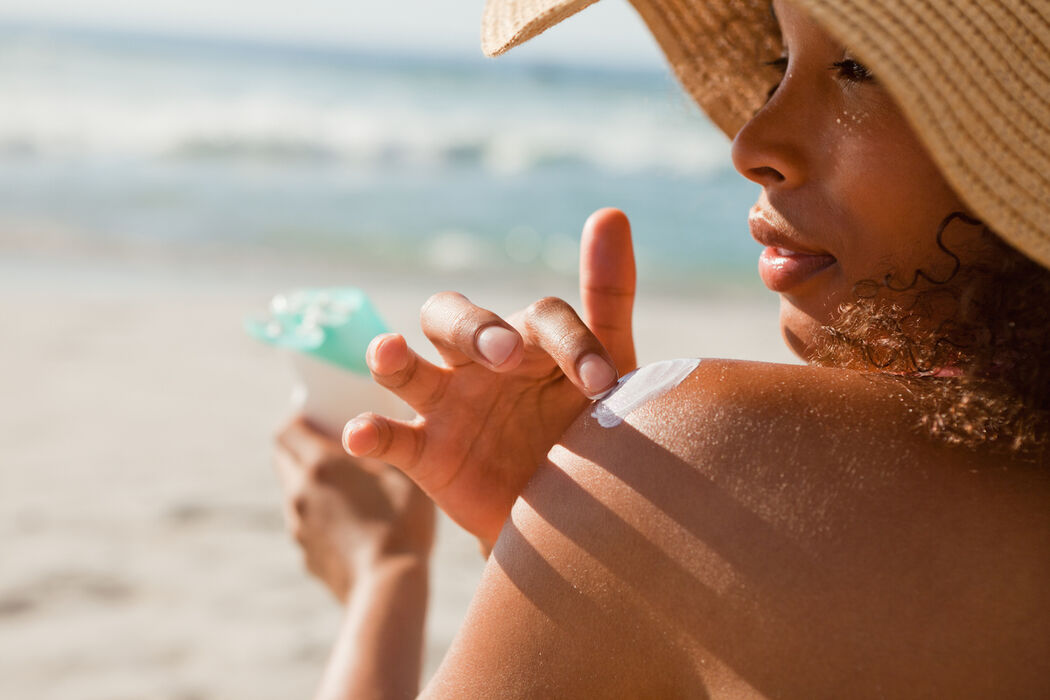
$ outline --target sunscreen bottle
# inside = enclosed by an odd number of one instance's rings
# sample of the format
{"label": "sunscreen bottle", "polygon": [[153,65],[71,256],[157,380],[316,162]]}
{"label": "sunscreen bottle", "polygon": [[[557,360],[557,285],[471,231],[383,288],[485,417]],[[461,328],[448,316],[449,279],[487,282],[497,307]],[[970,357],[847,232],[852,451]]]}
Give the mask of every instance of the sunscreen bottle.
{"label": "sunscreen bottle", "polygon": [[322,432],[338,440],[346,422],[359,413],[371,410],[388,415],[402,414],[406,409],[393,395],[372,381],[365,360],[366,349],[374,337],[389,330],[364,292],[356,288],[340,288],[302,289],[275,296],[271,302],[269,319],[249,319],[244,323],[248,333],[262,342],[287,350],[296,378],[292,396],[293,407]]}

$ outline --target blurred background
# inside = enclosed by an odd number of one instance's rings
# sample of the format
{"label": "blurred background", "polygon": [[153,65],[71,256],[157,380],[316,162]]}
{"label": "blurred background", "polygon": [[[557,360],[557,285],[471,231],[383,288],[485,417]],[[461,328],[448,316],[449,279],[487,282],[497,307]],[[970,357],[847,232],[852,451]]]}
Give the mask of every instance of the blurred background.
{"label": "blurred background", "polygon": [[[574,300],[579,230],[590,211],[603,206],[622,207],[632,219],[640,275],[637,332],[642,362],[681,355],[790,360],[776,335],[776,300],[764,293],[753,269],[759,248],[747,233],[746,212],[758,191],[732,170],[728,142],[679,90],[643,25],[625,0],[606,0],[504,58],[484,59],[478,47],[482,2],[310,0],[155,0],[135,5],[115,0],[39,0],[0,8],[0,306],[6,341],[0,349],[0,552],[0,696],[43,698],[287,698],[310,694],[339,621],[339,610],[305,574],[281,521],[279,492],[270,464],[270,437],[286,413],[290,375],[284,358],[242,333],[241,319],[264,310],[272,294],[301,286],[356,285],[368,291],[389,324],[423,349],[416,325],[419,306],[433,292],[452,287],[503,314],[550,293]],[[483,565],[471,539],[441,523],[426,666],[430,674],[454,634]]]}

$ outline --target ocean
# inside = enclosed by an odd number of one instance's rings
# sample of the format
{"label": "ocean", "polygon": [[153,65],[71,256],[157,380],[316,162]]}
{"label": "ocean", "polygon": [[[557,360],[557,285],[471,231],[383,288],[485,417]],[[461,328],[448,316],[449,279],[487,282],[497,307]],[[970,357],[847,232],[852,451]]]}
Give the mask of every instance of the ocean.
{"label": "ocean", "polygon": [[203,38],[170,37],[52,27],[0,26],[0,239],[38,230],[87,248],[121,242],[160,242],[164,245],[339,257],[389,271],[433,270],[464,275],[482,271],[514,278],[538,273],[575,276],[579,229],[590,212],[605,205],[623,208],[632,220],[641,276],[659,284],[688,287],[727,282],[756,287],[755,261],[759,249],[747,233],[746,213],[758,190],[732,170],[727,139],[708,122],[666,72],[524,64],[497,60],[417,56]]}

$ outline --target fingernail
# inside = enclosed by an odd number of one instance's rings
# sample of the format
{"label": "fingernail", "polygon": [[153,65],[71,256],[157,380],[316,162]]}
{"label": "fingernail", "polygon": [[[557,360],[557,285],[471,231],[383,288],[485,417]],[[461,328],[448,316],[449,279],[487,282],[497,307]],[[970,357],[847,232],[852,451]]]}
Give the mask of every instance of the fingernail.
{"label": "fingernail", "polygon": [[476,342],[478,350],[491,365],[497,367],[507,360],[514,350],[517,344],[517,336],[514,332],[500,326],[494,325],[484,329],[478,334]]}
{"label": "fingernail", "polygon": [[[374,369],[374,365],[379,365],[383,371],[379,374],[386,375],[394,374],[405,368],[408,363],[408,354],[397,349],[391,351],[393,341],[399,338],[398,334],[393,333],[377,336],[372,342],[372,361],[368,363],[370,369]],[[391,352],[396,353],[391,357]]]}
{"label": "fingernail", "polygon": [[376,448],[378,444],[378,436],[376,430],[367,430],[373,425],[368,420],[354,418],[345,425],[342,437],[342,442],[345,450],[355,456],[362,457],[371,454]]}
{"label": "fingernail", "polygon": [[599,399],[612,388],[616,381],[617,377],[615,369],[606,361],[595,353],[585,355],[578,365],[578,374],[583,384],[586,395],[592,399]]}

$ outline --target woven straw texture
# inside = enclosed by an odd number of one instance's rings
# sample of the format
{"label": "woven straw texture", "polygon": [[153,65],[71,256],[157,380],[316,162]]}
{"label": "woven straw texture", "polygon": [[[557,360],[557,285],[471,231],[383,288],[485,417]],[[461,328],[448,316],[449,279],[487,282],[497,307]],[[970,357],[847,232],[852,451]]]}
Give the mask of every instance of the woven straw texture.
{"label": "woven straw texture", "polygon": [[[952,187],[982,220],[1006,240],[1045,266],[1050,267],[1050,0],[794,0],[871,69],[895,99]],[[731,138],[760,106],[778,75],[763,63],[780,55],[780,41],[768,0],[630,0],[662,48],[677,78],[715,123]],[[486,0],[481,42],[487,55],[497,55],[525,41],[589,5],[596,0]]]}

